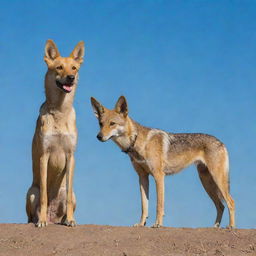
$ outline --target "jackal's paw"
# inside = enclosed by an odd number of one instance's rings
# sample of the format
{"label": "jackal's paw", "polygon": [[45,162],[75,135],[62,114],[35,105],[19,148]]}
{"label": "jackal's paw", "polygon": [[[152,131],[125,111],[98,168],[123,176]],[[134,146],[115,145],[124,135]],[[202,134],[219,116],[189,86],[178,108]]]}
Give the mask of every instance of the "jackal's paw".
{"label": "jackal's paw", "polygon": [[153,228],[159,228],[163,226],[157,223],[156,223],[152,226],[150,227]]}
{"label": "jackal's paw", "polygon": [[214,224],[214,228],[220,228],[220,223],[218,222]]}
{"label": "jackal's paw", "polygon": [[36,227],[40,228],[45,227],[48,225],[47,221],[39,221],[36,223]]}
{"label": "jackal's paw", "polygon": [[64,225],[68,226],[69,227],[75,227],[76,225],[76,221],[75,220],[71,220],[69,221],[66,219],[64,223]]}
{"label": "jackal's paw", "polygon": [[229,225],[225,228],[230,230],[234,229],[234,226],[231,226]]}
{"label": "jackal's paw", "polygon": [[146,222],[142,223],[137,223],[132,226],[134,227],[144,227],[146,224]]}

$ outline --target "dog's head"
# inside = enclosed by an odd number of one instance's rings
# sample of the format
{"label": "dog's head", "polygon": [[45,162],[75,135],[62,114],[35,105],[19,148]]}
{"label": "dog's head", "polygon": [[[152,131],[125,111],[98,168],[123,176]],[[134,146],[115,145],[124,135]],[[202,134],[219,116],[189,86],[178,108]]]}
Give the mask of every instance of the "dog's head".
{"label": "dog's head", "polygon": [[98,139],[103,142],[109,140],[109,139],[118,137],[123,136],[126,132],[127,122],[128,108],[127,102],[124,96],[121,96],[118,100],[113,110],[110,110],[106,108],[98,102],[95,98],[91,97],[91,102],[94,112],[95,115],[99,121],[100,131],[97,136]]}
{"label": "dog's head", "polygon": [[73,89],[73,85],[75,84],[78,77],[78,71],[83,61],[84,53],[85,49],[84,48],[84,41],[79,42],[72,52],[69,57],[61,57],[57,47],[55,43],[51,40],[47,40],[45,48],[45,54],[44,59],[48,67],[48,70],[51,71],[56,83],[56,86],[66,93],[70,93]]}

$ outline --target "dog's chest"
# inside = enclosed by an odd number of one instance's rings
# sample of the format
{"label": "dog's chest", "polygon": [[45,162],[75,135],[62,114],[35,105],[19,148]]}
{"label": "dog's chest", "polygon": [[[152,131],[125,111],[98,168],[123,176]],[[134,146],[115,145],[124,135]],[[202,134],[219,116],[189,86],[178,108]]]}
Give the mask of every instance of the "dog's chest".
{"label": "dog's chest", "polygon": [[69,152],[73,152],[75,149],[77,137],[75,133],[69,132],[53,131],[49,131],[45,133],[44,133],[42,137],[43,147],[48,150],[53,151],[55,151],[60,150],[68,153]]}
{"label": "dog's chest", "polygon": [[57,151],[69,153],[74,151],[76,146],[77,138],[77,134],[75,122],[75,114],[73,110],[69,115],[65,116],[61,115],[54,115],[48,114],[41,116],[39,129],[40,129],[39,135],[40,139],[43,149],[52,152]]}

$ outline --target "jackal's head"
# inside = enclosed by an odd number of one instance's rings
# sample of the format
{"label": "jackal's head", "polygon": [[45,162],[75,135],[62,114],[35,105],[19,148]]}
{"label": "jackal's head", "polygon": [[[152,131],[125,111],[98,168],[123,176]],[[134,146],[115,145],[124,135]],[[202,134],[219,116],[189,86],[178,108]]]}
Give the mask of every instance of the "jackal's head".
{"label": "jackal's head", "polygon": [[45,54],[44,59],[48,67],[48,78],[55,81],[50,81],[65,93],[69,93],[71,92],[76,81],[78,77],[78,71],[83,61],[84,51],[84,41],[79,42],[72,52],[69,57],[61,57],[57,47],[55,43],[51,40],[47,40],[45,48]]}
{"label": "jackal's head", "polygon": [[124,96],[121,96],[118,100],[113,110],[110,110],[106,108],[98,102],[95,98],[91,97],[91,102],[94,112],[95,115],[99,121],[100,131],[97,136],[98,139],[103,142],[116,137],[122,136],[126,133],[128,109],[127,102]]}

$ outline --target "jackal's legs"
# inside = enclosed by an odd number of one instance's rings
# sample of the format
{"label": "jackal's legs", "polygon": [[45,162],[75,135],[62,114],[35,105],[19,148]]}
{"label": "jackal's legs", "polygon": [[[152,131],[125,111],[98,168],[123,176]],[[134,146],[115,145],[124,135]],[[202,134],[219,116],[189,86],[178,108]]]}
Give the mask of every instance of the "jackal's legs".
{"label": "jackal's legs", "polygon": [[157,197],[157,206],[156,217],[156,221],[154,225],[152,227],[156,228],[161,226],[163,225],[164,207],[164,181],[165,175],[163,174],[159,174],[155,176],[154,175],[156,185]]}
{"label": "jackal's legs", "polygon": [[228,171],[225,162],[228,160],[224,158],[224,160],[222,161],[217,162],[217,163],[209,161],[208,165],[208,169],[220,192],[227,205],[229,212],[229,218],[230,222],[229,223],[229,227],[231,228],[235,227],[235,205],[234,201],[231,196],[229,190],[229,180]]}
{"label": "jackal's legs", "polygon": [[217,211],[217,216],[215,222],[215,227],[219,227],[222,217],[224,209],[224,205],[222,204],[221,197],[221,193],[218,188],[210,173],[209,172],[208,168],[202,163],[201,163],[197,165],[198,173],[203,186],[211,199],[214,203]]}
{"label": "jackal's legs", "polygon": [[146,224],[146,220],[148,217],[148,208],[149,190],[149,178],[147,173],[141,173],[139,174],[139,178],[141,197],[141,206],[142,210],[140,222],[139,223],[134,225],[135,226],[145,226]]}

